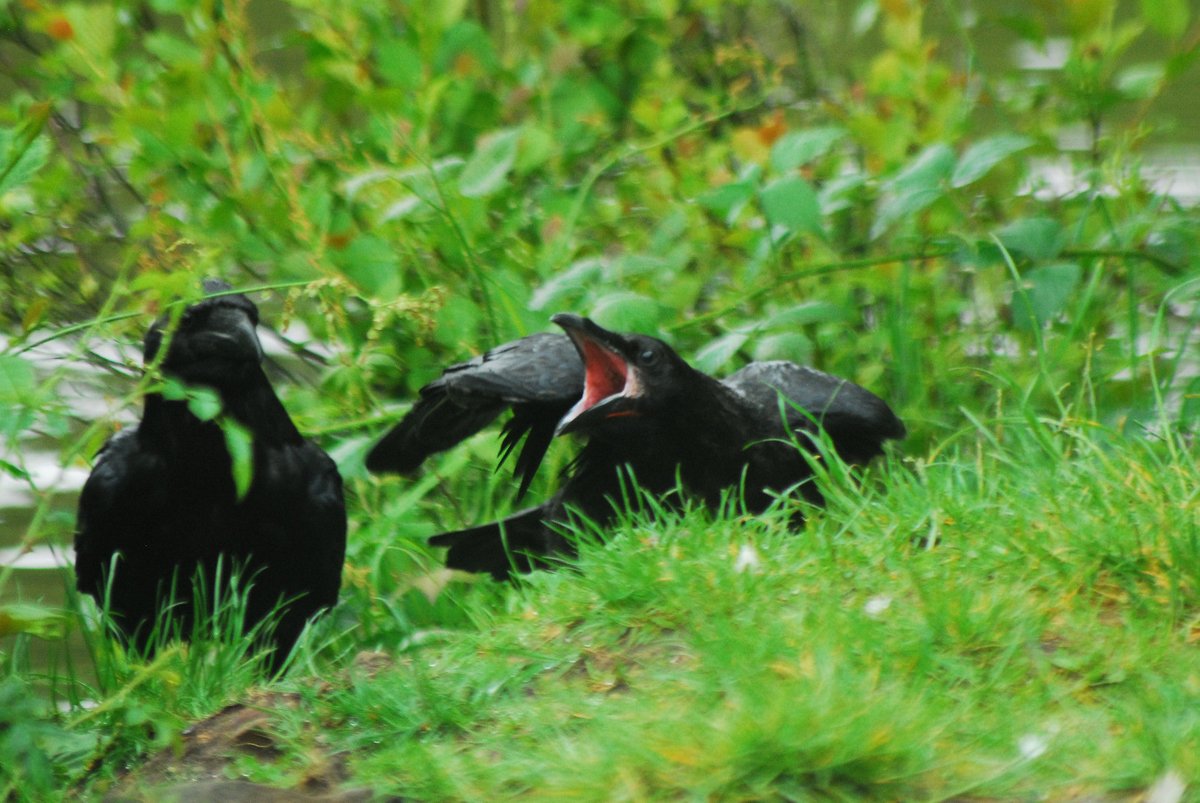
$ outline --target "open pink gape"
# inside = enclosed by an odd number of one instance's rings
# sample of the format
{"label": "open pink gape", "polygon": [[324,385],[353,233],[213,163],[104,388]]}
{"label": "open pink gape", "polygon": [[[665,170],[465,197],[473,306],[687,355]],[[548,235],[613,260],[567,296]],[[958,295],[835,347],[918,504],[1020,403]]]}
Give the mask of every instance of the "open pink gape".
{"label": "open pink gape", "polygon": [[[638,395],[640,390],[635,369],[631,369],[624,357],[585,335],[574,332],[569,332],[581,350],[585,367],[585,380],[583,394],[577,403],[569,410],[560,423],[560,427],[575,419],[581,414],[613,397],[622,396],[629,398]],[[632,409],[612,412],[610,418],[636,414]]]}

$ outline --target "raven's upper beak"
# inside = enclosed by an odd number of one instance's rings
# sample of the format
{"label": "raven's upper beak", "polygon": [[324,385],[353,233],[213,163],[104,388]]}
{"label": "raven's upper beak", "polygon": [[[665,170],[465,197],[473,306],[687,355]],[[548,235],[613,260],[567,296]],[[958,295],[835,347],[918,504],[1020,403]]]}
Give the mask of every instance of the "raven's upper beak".
{"label": "raven's upper beak", "polygon": [[[602,407],[607,408],[620,399],[633,399],[641,393],[641,386],[637,370],[631,363],[627,353],[631,347],[624,336],[604,329],[585,317],[567,313],[559,313],[552,316],[552,321],[563,328],[574,344],[584,365],[585,374],[584,389],[580,399],[559,422],[555,431],[556,436],[577,430],[585,413]],[[633,411],[624,411],[620,414],[634,414]]]}
{"label": "raven's upper beak", "polygon": [[197,356],[204,356],[210,352],[215,356],[222,356],[227,359],[238,359],[255,362],[261,362],[263,358],[263,350],[257,335],[255,322],[242,310],[237,308],[219,307],[212,312],[207,330],[193,335],[191,345]]}

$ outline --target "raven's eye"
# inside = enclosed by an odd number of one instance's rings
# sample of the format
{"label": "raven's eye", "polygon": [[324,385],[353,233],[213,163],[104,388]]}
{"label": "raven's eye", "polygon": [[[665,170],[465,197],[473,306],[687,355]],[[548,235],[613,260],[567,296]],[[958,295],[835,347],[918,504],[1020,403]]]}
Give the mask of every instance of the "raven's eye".
{"label": "raven's eye", "polygon": [[658,352],[655,350],[647,348],[640,353],[638,359],[641,364],[646,365],[651,365],[658,359]]}

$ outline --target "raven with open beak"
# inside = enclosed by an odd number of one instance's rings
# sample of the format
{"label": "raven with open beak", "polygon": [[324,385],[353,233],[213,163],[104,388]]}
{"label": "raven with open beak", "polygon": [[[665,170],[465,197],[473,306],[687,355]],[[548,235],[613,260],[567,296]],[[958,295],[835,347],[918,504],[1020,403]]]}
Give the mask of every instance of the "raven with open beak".
{"label": "raven with open beak", "polygon": [[558,526],[575,511],[602,525],[619,505],[631,500],[631,480],[643,492],[665,499],[678,488],[715,508],[728,490],[742,487],[747,510],[762,511],[775,495],[796,488],[811,502],[820,503],[802,437],[824,428],[838,453],[848,462],[865,463],[881,452],[884,440],[904,437],[904,426],[883,400],[849,381],[785,361],[753,363],[722,381],[694,369],[665,342],[645,335],[614,333],[583,317],[560,312],[551,319],[565,331],[567,337],[540,334],[502,346],[470,362],[453,366],[427,387],[409,415],[374,448],[367,464],[412,466],[448,444],[443,432],[451,428],[458,439],[468,437],[511,405],[514,417],[504,426],[504,457],[527,435],[518,463],[522,494],[554,435],[573,434],[588,438],[558,492],[546,502],[496,522],[434,536],[431,544],[449,547],[447,566],[502,577],[544,564],[547,556],[571,551]]}

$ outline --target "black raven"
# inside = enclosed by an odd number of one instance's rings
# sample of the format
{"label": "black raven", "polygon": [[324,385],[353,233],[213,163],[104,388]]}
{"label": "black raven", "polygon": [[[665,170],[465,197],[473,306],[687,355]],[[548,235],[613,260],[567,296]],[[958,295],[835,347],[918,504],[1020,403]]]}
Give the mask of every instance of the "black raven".
{"label": "black raven", "polygon": [[473,360],[453,366],[424,389],[410,413],[373,448],[367,463],[372,470],[411,470],[428,456],[476,432],[510,406],[514,414],[504,427],[502,460],[527,436],[516,465],[523,493],[555,434],[578,433],[589,437],[559,491],[547,502],[496,522],[435,536],[430,543],[449,547],[447,566],[505,577],[513,567],[523,571],[540,564],[538,557],[570,550],[552,524],[567,519],[570,508],[601,524],[612,515],[614,502],[626,495],[630,474],[643,491],[661,496],[680,484],[690,494],[715,507],[726,489],[741,487],[748,510],[762,511],[773,494],[800,484],[806,497],[819,504],[808,461],[796,446],[821,427],[843,460],[861,465],[881,453],[884,440],[905,437],[905,427],[884,401],[854,383],[794,363],[779,361],[752,363],[721,382],[693,368],[668,345],[650,336],[609,332],[584,317],[562,313],[552,317],[567,335],[539,334],[503,345]]}
{"label": "black raven", "polygon": [[[147,394],[140,423],[113,436],[104,444],[81,494],[75,539],[77,587],[102,602],[107,596],[112,619],[126,639],[144,652],[156,625],[174,628],[185,638],[191,633],[194,593],[209,601],[228,597],[230,572],[237,570],[249,585],[244,626],[251,628],[282,604],[282,614],[263,647],[274,650],[266,663],[273,672],[282,666],[308,618],[337,601],[345,549],[346,519],[342,482],[334,462],[315,444],[303,439],[275,394],[260,364],[263,354],[256,334],[257,306],[221,281],[205,280],[206,298],[187,308],[171,334],[165,316],[150,328],[144,340],[144,362],[151,364],[166,337],[170,341],[161,363],[162,374],[191,386],[207,388],[219,395],[226,426],[239,425],[251,438],[250,482],[240,497],[222,423],[194,416],[186,399],[167,399],[160,393]],[[191,586],[196,577],[202,578],[202,588]]]}

